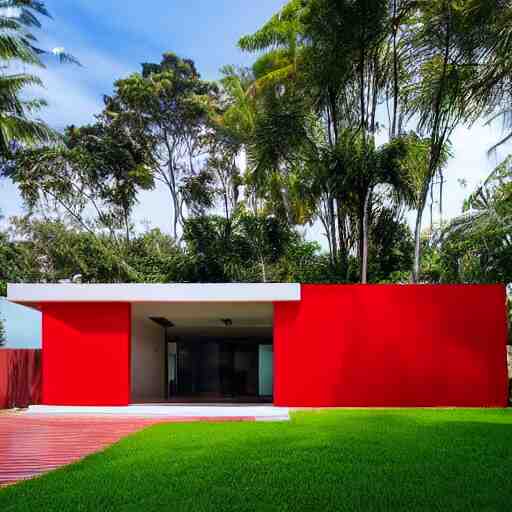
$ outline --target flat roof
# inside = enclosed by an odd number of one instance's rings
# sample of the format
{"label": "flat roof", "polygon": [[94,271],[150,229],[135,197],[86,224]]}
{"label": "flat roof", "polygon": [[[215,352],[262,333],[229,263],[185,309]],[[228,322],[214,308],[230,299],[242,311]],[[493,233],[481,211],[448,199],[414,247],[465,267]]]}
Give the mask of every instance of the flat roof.
{"label": "flat roof", "polygon": [[161,284],[149,283],[90,284],[76,284],[72,283],[58,284],[7,284],[7,298],[10,302],[33,304],[48,302],[221,302],[260,302],[299,301],[301,297],[300,284],[296,283],[184,283]]}

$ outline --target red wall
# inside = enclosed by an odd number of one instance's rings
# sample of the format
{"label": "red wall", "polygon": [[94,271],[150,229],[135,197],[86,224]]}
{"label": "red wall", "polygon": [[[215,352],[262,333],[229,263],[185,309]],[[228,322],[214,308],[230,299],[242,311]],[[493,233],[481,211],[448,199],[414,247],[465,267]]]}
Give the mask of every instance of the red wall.
{"label": "red wall", "polygon": [[42,305],[43,319],[43,403],[50,405],[127,405],[130,401],[130,358],[131,336],[131,304],[121,303],[47,303]]}
{"label": "red wall", "polygon": [[16,407],[23,408],[33,404],[40,404],[41,396],[41,350],[37,349],[0,349],[0,409],[7,409]]}
{"label": "red wall", "polygon": [[507,406],[505,288],[500,285],[302,285],[302,301],[276,303],[274,310],[274,404],[286,406]]}

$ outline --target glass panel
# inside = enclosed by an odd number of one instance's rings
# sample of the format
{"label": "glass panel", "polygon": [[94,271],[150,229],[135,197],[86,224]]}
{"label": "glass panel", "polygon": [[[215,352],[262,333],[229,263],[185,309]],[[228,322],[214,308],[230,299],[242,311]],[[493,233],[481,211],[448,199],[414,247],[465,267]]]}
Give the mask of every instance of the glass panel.
{"label": "glass panel", "polygon": [[273,393],[273,345],[259,345],[259,396],[271,396]]}

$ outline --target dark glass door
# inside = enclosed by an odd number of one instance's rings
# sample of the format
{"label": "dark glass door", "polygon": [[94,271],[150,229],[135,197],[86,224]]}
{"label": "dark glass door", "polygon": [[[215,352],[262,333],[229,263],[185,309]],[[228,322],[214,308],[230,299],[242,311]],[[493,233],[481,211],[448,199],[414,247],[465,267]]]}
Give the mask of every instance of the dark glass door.
{"label": "dark glass door", "polygon": [[178,394],[185,396],[195,395],[242,396],[258,396],[258,367],[259,363],[258,344],[220,341],[178,342],[178,390]]}

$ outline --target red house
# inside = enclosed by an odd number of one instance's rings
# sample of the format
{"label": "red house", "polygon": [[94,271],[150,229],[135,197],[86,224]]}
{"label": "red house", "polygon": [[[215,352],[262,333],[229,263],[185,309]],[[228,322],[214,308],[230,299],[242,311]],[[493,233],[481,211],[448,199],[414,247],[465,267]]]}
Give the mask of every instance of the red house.
{"label": "red house", "polygon": [[9,284],[8,300],[40,309],[43,315],[43,403],[50,405],[126,405],[130,403],[173,401],[271,401],[278,406],[476,406],[505,407],[507,402],[505,287],[498,285],[315,285],[288,284]]}

